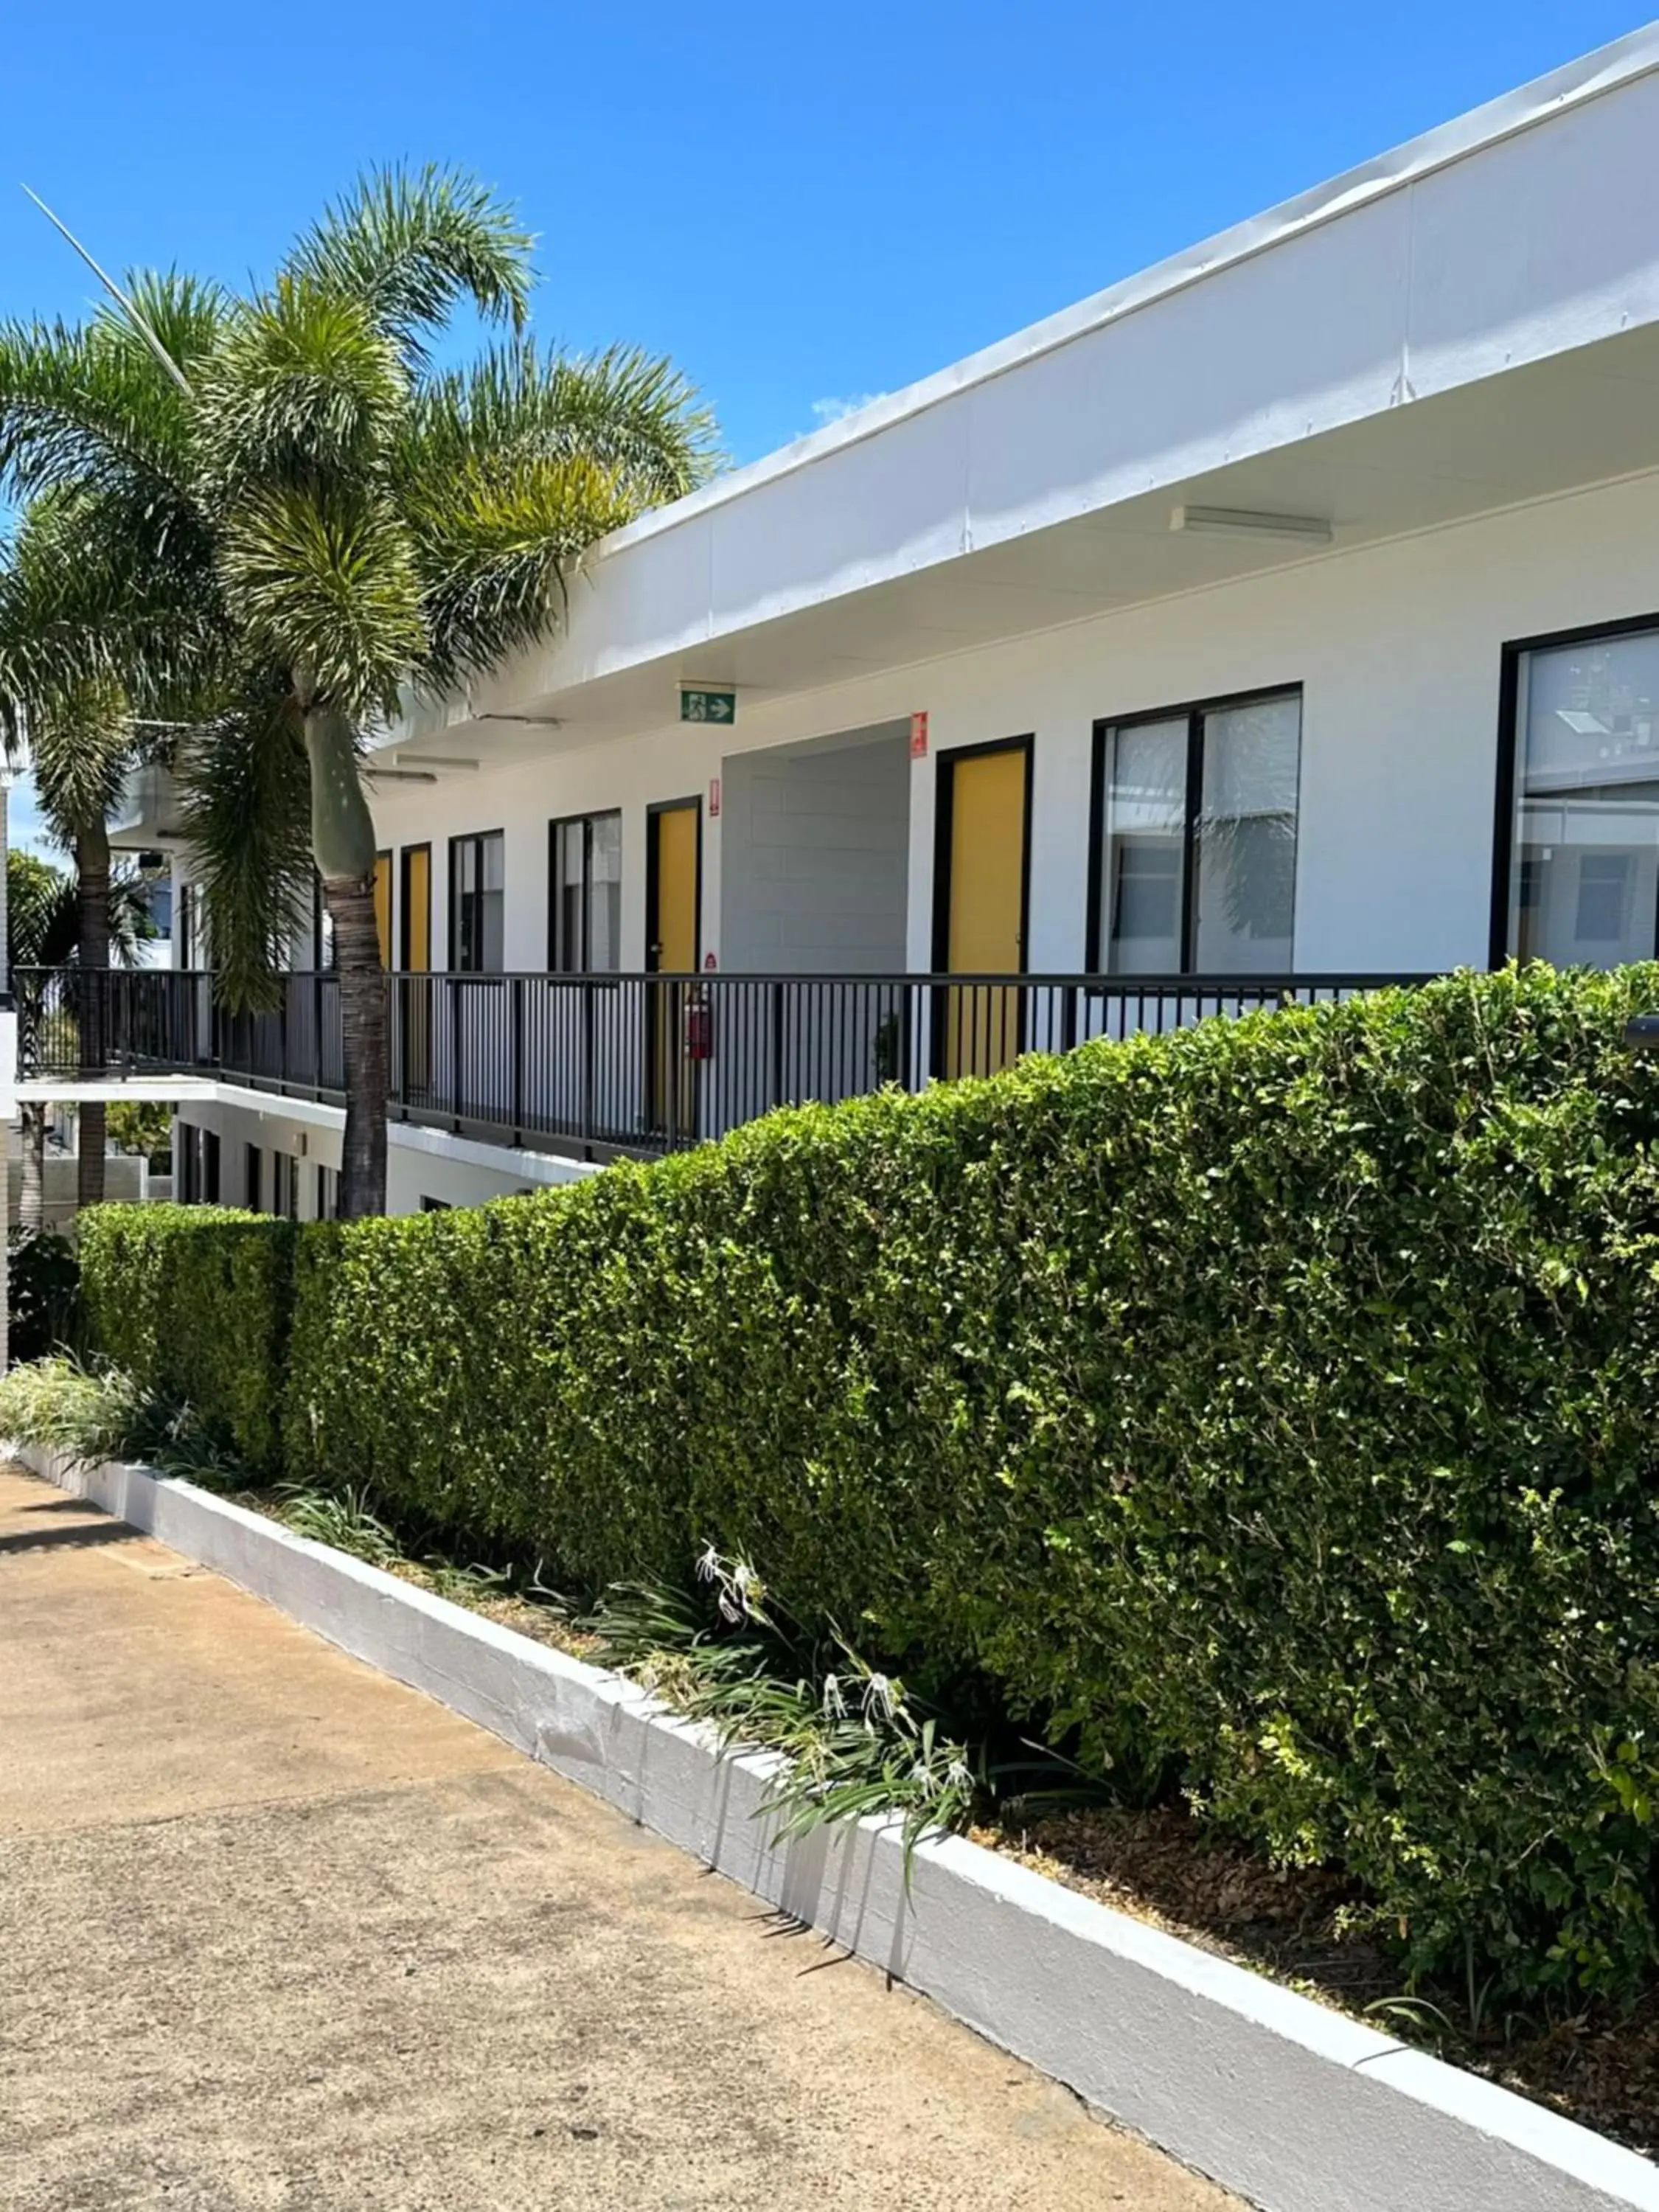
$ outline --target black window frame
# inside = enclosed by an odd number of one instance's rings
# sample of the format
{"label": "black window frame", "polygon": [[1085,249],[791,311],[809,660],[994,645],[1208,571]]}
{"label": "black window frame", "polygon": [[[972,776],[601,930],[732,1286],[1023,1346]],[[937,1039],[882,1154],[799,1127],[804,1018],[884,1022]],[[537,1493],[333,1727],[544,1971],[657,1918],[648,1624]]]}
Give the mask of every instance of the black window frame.
{"label": "black window frame", "polygon": [[199,1131],[201,1141],[200,1179],[203,1203],[216,1206],[220,1201],[221,1183],[221,1138],[216,1131],[204,1128]]}
{"label": "black window frame", "polygon": [[[488,977],[505,973],[505,844],[503,828],[453,836],[448,841],[447,922],[448,971],[452,974]],[[503,935],[502,966],[493,969],[480,964],[462,964],[459,956],[463,947],[463,899],[459,883],[462,852],[470,846],[476,851],[478,888],[465,896],[470,899],[480,899],[486,895],[483,887],[484,848],[493,841],[500,844],[502,863]]]}
{"label": "black window frame", "polygon": [[[1103,975],[1111,934],[1103,907],[1105,887],[1105,849],[1111,739],[1120,731],[1186,720],[1187,738],[1182,827],[1179,977],[1199,975],[1194,961],[1197,921],[1198,872],[1194,865],[1202,799],[1204,720],[1212,714],[1294,698],[1299,709],[1296,813],[1297,869],[1300,866],[1303,745],[1305,736],[1305,684],[1297,679],[1188,701],[1155,708],[1097,718],[1093,723],[1085,964],[1088,974]],[[1293,949],[1295,939],[1295,904],[1293,894],[1291,923]],[[1133,980],[1131,970],[1121,980]]]}
{"label": "black window frame", "polygon": [[264,1212],[264,1153],[259,1146],[248,1141],[244,1146],[244,1205],[246,1211],[256,1213]]}
{"label": "black window frame", "polygon": [[199,887],[194,881],[185,881],[179,885],[175,906],[175,926],[180,970],[192,972],[207,963],[198,957],[201,932],[201,895]]}
{"label": "black window frame", "polygon": [[[611,975],[620,972],[620,943],[616,968],[596,969],[591,965],[591,946],[588,941],[594,825],[600,822],[616,822],[620,856],[623,809],[611,806],[550,819],[548,827],[548,966],[550,974],[575,975]],[[580,909],[583,941],[578,959],[567,959],[562,938],[562,918],[563,883],[561,869],[561,833],[580,827],[583,833]]]}
{"label": "black window frame", "polygon": [[[1501,649],[1488,964],[1497,971],[1510,960],[1510,878],[1513,860],[1522,733],[1519,725],[1520,678],[1522,661],[1528,655],[1659,632],[1659,611],[1505,641]],[[1655,952],[1659,955],[1659,908],[1656,905],[1655,921]]]}

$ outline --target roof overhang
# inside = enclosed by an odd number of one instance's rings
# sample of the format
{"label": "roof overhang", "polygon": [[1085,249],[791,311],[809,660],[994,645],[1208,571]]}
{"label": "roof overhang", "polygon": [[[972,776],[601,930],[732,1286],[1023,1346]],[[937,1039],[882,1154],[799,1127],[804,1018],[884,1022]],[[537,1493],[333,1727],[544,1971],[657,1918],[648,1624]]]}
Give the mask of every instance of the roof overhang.
{"label": "roof overhang", "polygon": [[[469,701],[414,717],[397,734],[413,753],[465,729],[468,750],[502,757],[672,718],[678,682],[732,683],[763,696],[810,688],[1053,625],[1659,465],[1659,26],[1642,31],[655,513],[599,545],[571,588],[568,622],[555,640],[474,687]],[[1263,512],[1328,523],[1328,547],[1249,532],[1212,536],[1170,526],[1179,506]]]}

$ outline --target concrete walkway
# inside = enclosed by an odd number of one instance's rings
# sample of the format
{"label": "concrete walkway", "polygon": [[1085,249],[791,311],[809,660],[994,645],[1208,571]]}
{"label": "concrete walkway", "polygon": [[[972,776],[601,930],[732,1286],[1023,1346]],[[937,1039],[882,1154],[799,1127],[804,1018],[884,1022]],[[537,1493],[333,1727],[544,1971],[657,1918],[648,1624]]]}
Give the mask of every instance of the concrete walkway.
{"label": "concrete walkway", "polygon": [[1075,2101],[866,1969],[770,1922],[755,1901],[447,1711],[341,1655],[255,1600],[27,1474],[3,1472],[0,1497],[0,2203],[35,2212],[866,2212],[867,2208],[1219,2212],[1233,2200],[1086,2115]]}

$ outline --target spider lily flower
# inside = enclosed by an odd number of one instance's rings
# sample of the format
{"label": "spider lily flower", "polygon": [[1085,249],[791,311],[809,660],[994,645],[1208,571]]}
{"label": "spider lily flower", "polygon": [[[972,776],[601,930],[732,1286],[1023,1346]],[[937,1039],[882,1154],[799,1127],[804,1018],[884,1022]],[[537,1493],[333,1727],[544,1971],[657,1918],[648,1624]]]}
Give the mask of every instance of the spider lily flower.
{"label": "spider lily flower", "polygon": [[862,1697],[862,1711],[866,1718],[878,1717],[888,1721],[893,1717],[897,1703],[893,1685],[888,1676],[872,1671],[866,1679]]}

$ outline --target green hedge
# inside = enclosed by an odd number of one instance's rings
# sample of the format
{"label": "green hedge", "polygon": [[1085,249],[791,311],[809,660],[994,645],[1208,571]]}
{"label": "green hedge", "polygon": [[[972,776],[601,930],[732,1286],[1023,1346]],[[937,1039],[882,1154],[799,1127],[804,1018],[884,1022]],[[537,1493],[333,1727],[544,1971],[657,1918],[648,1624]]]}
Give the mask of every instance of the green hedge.
{"label": "green hedge", "polygon": [[143,1389],[166,1402],[191,1407],[210,1432],[222,1436],[260,1473],[273,1474],[280,1468],[282,1402],[293,1292],[295,1227],[290,1223],[226,1208],[148,1204],[102,1206],[82,1215],[79,1231],[82,1297],[89,1333],[96,1347],[133,1375]]}
{"label": "green hedge", "polygon": [[1639,1988],[1659,1951],[1654,1814],[1659,1795],[1659,1075],[1621,1050],[1626,1011],[1659,1001],[1659,971],[1609,976],[1492,975],[1028,1062],[996,1080],[781,1114],[697,1153],[477,1211],[307,1230],[299,1243],[286,1441],[295,1476],[369,1487],[419,1519],[516,1547],[590,1586],[645,1573],[682,1577],[705,1542],[746,1557],[798,1614],[836,1620],[863,1648],[937,1680],[972,1673],[1130,1782],[1173,1771],[1216,1821],[1285,1859],[1340,1863],[1369,1884],[1411,1970],[1473,1972],[1505,1990]]}

